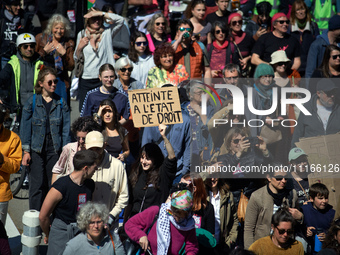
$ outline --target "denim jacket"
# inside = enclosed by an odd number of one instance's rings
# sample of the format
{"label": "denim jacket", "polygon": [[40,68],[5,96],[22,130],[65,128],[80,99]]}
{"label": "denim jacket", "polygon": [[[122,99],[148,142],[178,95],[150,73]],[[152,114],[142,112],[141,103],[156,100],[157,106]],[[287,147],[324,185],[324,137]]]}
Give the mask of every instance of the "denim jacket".
{"label": "denim jacket", "polygon": [[[32,150],[38,153],[42,152],[45,139],[47,113],[42,101],[42,95],[40,94],[36,96],[35,104],[33,113],[33,96],[30,97],[23,108],[20,131],[20,135],[22,142],[22,147],[24,151],[30,152]],[[60,152],[63,146],[70,142],[70,113],[69,108],[64,100],[62,100],[62,107],[60,97],[56,94],[53,95],[51,110],[49,114],[50,126],[50,130],[53,142],[54,149],[56,153]]]}

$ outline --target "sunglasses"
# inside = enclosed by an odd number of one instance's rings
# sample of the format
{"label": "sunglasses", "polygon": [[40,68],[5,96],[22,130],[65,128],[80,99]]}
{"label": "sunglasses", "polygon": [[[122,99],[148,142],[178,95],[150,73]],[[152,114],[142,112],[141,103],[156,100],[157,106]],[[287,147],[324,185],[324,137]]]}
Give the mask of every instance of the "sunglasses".
{"label": "sunglasses", "polygon": [[85,142],[85,137],[81,137],[77,136],[76,138],[78,142],[82,140],[83,141]]}
{"label": "sunglasses", "polygon": [[285,24],[290,24],[290,20],[278,20],[274,21],[277,22],[281,24],[287,23]]}
{"label": "sunglasses", "polygon": [[156,22],[156,24],[155,22],[156,26],[161,26],[159,25],[165,26],[165,22]]}
{"label": "sunglasses", "polygon": [[332,58],[333,60],[337,60],[335,59],[340,58],[340,54],[336,55],[333,55]]}
{"label": "sunglasses", "polygon": [[222,33],[225,34],[225,31],[223,30],[216,30],[215,33],[218,34]]}
{"label": "sunglasses", "polygon": [[58,82],[58,80],[56,79],[52,80],[50,80],[46,83],[50,86],[53,84],[57,84]]}
{"label": "sunglasses", "polygon": [[277,62],[279,63],[275,63],[279,66],[285,65],[286,67],[287,63],[288,62]]}
{"label": "sunglasses", "polygon": [[135,42],[135,44],[139,47],[143,45],[143,46],[147,46],[148,44],[148,42],[146,41],[142,41],[144,42]]}
{"label": "sunglasses", "polygon": [[326,97],[331,97],[336,95],[338,93],[334,90],[330,90],[332,91],[326,91],[328,92],[322,91],[322,92],[328,96]]}
{"label": "sunglasses", "polygon": [[273,178],[274,178],[278,181],[283,181],[281,180],[288,178],[286,176],[278,175],[277,176],[273,176]]}
{"label": "sunglasses", "polygon": [[124,73],[127,71],[130,72],[132,72],[133,68],[131,67],[127,68],[121,68],[120,71]]}
{"label": "sunglasses", "polygon": [[243,21],[241,20],[237,20],[239,21],[232,21],[231,24],[232,26],[236,26],[237,24],[242,25],[243,23]]}
{"label": "sunglasses", "polygon": [[35,48],[35,44],[24,44],[23,46],[22,44],[22,48],[25,50],[28,49],[29,46],[32,50],[33,49]]}
{"label": "sunglasses", "polygon": [[277,229],[279,234],[282,235],[286,233],[288,234],[286,235],[293,235],[294,234],[294,230],[292,229],[284,230],[286,229],[280,229],[276,227],[276,229]]}
{"label": "sunglasses", "polygon": [[187,32],[191,32],[192,30],[193,29],[189,28],[180,27],[179,30],[180,31],[182,32],[186,30]]}

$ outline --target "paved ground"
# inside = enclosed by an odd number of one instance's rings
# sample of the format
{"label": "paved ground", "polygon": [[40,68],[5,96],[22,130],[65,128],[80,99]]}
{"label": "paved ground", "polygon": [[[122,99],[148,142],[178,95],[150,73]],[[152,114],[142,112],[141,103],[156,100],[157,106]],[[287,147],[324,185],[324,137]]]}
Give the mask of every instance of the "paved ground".
{"label": "paved ground", "polygon": [[[9,241],[12,252],[12,255],[20,255],[22,247],[21,246],[21,237],[20,235],[23,231],[22,217],[25,211],[29,209],[28,199],[19,199],[15,198],[9,202],[9,206],[7,219],[5,228],[9,237]],[[71,101],[71,123],[77,118],[79,117],[78,105],[78,101]],[[45,255],[47,251],[47,247],[42,241],[39,250],[39,255]]]}

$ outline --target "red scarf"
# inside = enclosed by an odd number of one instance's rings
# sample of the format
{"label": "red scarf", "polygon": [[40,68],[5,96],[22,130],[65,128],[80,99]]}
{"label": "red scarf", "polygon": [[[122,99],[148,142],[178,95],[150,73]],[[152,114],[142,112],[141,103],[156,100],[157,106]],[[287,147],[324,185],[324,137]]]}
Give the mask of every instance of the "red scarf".
{"label": "red scarf", "polygon": [[229,42],[226,40],[221,47],[220,45],[219,45],[216,40],[214,42],[213,40],[213,45],[216,49],[220,50],[224,49],[228,46]]}
{"label": "red scarf", "polygon": [[237,44],[241,43],[244,38],[245,38],[246,34],[246,33],[242,31],[241,30],[239,34],[237,34],[233,32],[232,31],[232,35],[236,44]]}

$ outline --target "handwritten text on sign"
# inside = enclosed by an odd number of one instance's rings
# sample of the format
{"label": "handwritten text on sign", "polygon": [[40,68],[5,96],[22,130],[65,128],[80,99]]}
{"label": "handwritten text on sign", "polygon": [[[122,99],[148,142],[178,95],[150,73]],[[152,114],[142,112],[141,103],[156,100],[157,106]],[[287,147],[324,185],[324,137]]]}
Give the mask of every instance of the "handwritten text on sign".
{"label": "handwritten text on sign", "polygon": [[136,90],[132,90],[128,92],[132,116],[135,127],[140,127],[157,126],[160,124],[170,124],[183,123],[181,109],[177,87],[163,87],[165,88],[142,89]]}

